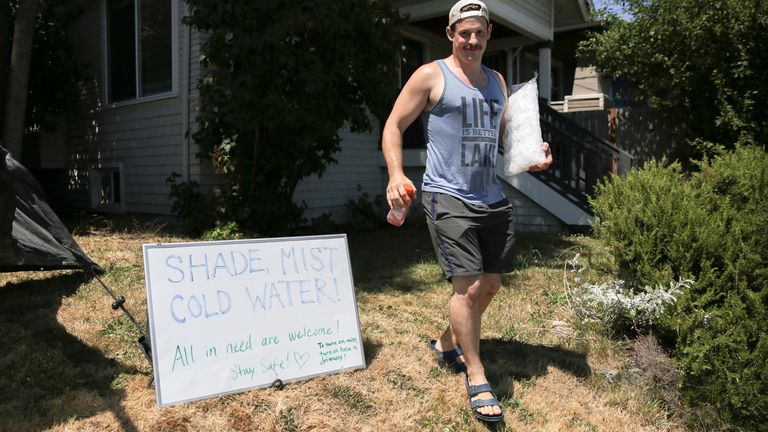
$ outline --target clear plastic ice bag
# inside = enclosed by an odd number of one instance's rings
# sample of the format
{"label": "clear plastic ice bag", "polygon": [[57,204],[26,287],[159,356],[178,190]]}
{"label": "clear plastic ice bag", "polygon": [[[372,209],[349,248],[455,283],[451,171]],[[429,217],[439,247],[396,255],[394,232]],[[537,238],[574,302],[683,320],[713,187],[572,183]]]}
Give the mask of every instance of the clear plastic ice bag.
{"label": "clear plastic ice bag", "polygon": [[502,137],[504,152],[504,172],[508,177],[527,171],[530,165],[545,161],[546,157],[542,149],[543,142],[539,120],[537,77],[535,76],[530,81],[511,86],[511,94],[508,99],[507,116],[504,136]]}

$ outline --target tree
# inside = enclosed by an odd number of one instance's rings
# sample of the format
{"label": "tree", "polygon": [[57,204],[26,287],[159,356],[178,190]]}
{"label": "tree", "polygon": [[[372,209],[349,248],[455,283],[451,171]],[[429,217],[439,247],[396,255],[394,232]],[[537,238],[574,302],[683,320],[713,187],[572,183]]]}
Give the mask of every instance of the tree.
{"label": "tree", "polygon": [[0,82],[8,84],[0,88],[0,135],[2,143],[17,160],[22,160],[23,134],[31,130],[51,130],[55,128],[56,120],[79,99],[79,83],[83,78],[82,67],[75,61],[66,29],[81,15],[81,9],[68,5],[66,0],[24,0],[17,3],[11,1],[0,4],[0,76]]}
{"label": "tree", "polygon": [[593,34],[581,47],[581,55],[593,60],[598,69],[610,76],[629,79],[629,90],[633,99],[647,101],[676,124],[678,137],[689,144],[685,157],[695,157],[715,146],[731,147],[737,143],[757,143],[764,147],[768,141],[768,54],[768,2],[761,0],[725,0],[713,2],[701,0],[617,0],[634,19],[628,22],[609,16],[605,23],[605,31]]}
{"label": "tree", "polygon": [[0,139],[2,139],[2,127],[4,116],[8,74],[8,70],[10,58],[10,43],[11,39],[10,30],[10,2],[0,2]]}
{"label": "tree", "polygon": [[8,74],[8,82],[5,106],[5,114],[2,140],[7,150],[19,160],[21,160],[22,141],[24,130],[24,118],[26,113],[29,73],[30,70],[35,19],[39,8],[43,0],[21,0],[15,19],[13,37]]}
{"label": "tree", "polygon": [[382,118],[397,91],[399,37],[396,28],[401,19],[386,0],[264,0],[187,0],[192,9],[186,23],[206,33],[207,38],[202,48],[204,72],[198,83],[201,100],[198,118],[200,129],[192,136],[201,148],[200,157],[209,158],[218,172],[226,174],[227,184],[223,191],[223,218],[260,233],[284,232],[301,222],[303,209],[293,204],[293,193],[300,179],[313,174],[321,175],[328,164],[335,162],[333,156],[340,148],[339,130],[346,124],[354,131],[371,129],[371,115]]}
{"label": "tree", "polygon": [[67,0],[46,0],[47,5],[40,13],[35,27],[29,81],[29,97],[25,119],[25,128],[50,131],[56,128],[57,122],[66,112],[74,108],[80,99],[82,87],[80,85],[85,78],[83,66],[75,60],[68,30],[82,15],[82,9],[68,4]]}

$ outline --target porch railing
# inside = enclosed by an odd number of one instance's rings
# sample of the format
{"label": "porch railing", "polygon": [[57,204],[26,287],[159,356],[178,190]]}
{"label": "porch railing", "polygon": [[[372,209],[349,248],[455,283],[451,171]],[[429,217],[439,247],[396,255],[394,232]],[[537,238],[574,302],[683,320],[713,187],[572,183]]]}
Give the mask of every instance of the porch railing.
{"label": "porch railing", "polygon": [[547,105],[546,99],[540,102],[540,122],[544,141],[548,142],[553,154],[554,162],[549,170],[533,174],[538,179],[577,206],[590,214],[593,214],[588,202],[588,197],[593,196],[598,181],[611,174],[622,175],[629,171],[633,164],[633,156],[608,142],[599,138]]}

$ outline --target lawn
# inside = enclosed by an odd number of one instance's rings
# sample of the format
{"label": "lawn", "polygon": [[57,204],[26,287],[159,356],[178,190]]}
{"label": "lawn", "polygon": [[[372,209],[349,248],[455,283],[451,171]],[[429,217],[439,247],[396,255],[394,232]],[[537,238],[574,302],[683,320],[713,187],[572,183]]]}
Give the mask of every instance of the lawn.
{"label": "lawn", "polygon": [[[413,222],[401,228],[383,227],[371,231],[347,233],[367,368],[290,383],[282,389],[261,389],[163,408],[156,405],[151,366],[135,341],[139,334],[122,313],[111,309],[112,300],[96,280],[85,281],[79,271],[0,273],[0,430],[7,431],[381,431],[487,431],[470,413],[462,376],[436,364],[426,342],[440,333],[446,324],[449,288],[436,265],[426,227]],[[596,324],[582,323],[575,317],[570,300],[578,288],[565,262],[579,252],[589,264],[581,279],[596,281],[610,277],[610,258],[595,239],[579,235],[519,234],[518,239],[518,270],[504,277],[504,287],[484,316],[481,350],[488,376],[502,398],[508,431],[685,431],[682,420],[639,379],[620,379],[630,369],[638,373],[632,342],[609,337]],[[141,244],[196,240],[171,234],[158,224],[137,224],[126,230],[103,223],[77,229],[74,236],[85,252],[107,270],[101,279],[118,294],[128,298],[126,306],[146,328],[147,314]]]}

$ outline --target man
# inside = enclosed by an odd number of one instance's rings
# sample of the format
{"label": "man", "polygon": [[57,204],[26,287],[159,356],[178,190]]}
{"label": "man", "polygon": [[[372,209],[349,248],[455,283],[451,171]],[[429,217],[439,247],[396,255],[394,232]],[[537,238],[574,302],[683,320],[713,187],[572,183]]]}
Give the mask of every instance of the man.
{"label": "man", "polygon": [[[390,207],[405,207],[411,203],[405,187],[414,184],[405,176],[402,165],[402,133],[418,117],[422,115],[428,141],[426,169],[422,185],[422,199],[438,261],[454,290],[449,303],[449,325],[438,339],[430,342],[430,348],[444,360],[466,373],[466,383],[473,414],[483,421],[499,421],[503,419],[501,407],[488,382],[479,354],[481,316],[501,286],[502,273],[512,271],[514,235],[512,209],[495,174],[498,140],[503,134],[507,94],[504,78],[498,73],[482,66],[481,60],[492,31],[487,7],[482,1],[462,0],[451,7],[446,35],[453,45],[450,57],[420,66],[403,88],[383,129],[382,146],[389,173],[387,199]],[[553,161],[548,145],[544,142],[545,162],[530,166],[531,171],[546,170]]]}

